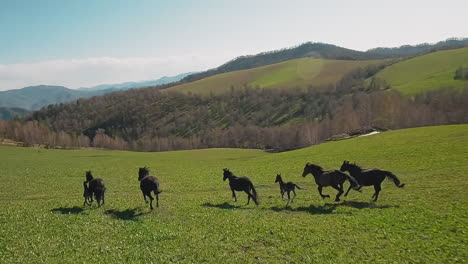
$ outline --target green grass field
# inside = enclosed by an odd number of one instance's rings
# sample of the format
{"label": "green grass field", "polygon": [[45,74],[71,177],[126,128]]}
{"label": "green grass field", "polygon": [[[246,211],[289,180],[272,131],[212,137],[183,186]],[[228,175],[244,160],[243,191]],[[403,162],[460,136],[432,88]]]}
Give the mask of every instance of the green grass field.
{"label": "green grass field", "polygon": [[[327,143],[295,151],[271,154],[258,150],[216,149],[154,153],[88,150],[39,150],[32,148],[0,147],[0,224],[0,263],[165,263],[172,262],[197,263],[465,263],[468,258],[468,178],[468,125],[419,128],[386,132],[371,136]],[[305,162],[317,163],[327,169],[338,169],[344,159],[354,161],[365,167],[375,167],[392,171],[406,184],[405,188],[397,188],[389,181],[385,179],[378,203],[370,202],[373,188],[365,187],[362,193],[352,192],[344,202],[336,203],[331,199],[321,200],[311,176],[301,177]],[[228,183],[222,181],[222,169],[227,167],[238,176],[249,176],[256,186],[260,197],[260,205],[245,206],[246,194],[239,194],[237,203],[232,202]],[[152,212],[143,200],[137,179],[138,166],[149,166],[160,179],[163,191],[159,207]],[[95,176],[105,178],[107,185],[106,204],[100,208],[82,208],[82,183],[86,170],[92,170]],[[280,199],[279,188],[274,182],[276,173],[281,173],[286,181],[293,181],[303,188],[290,208],[284,208],[286,202]],[[323,193],[333,195],[337,192],[328,186]]]}
{"label": "green grass field", "polygon": [[378,64],[383,61],[354,61],[332,60],[309,58],[302,58],[256,68],[220,74],[193,82],[169,88],[170,91],[176,91],[198,93],[210,93],[208,92],[220,93],[228,91],[233,87],[236,89],[244,87],[244,85],[248,85],[252,87],[269,88],[293,88],[297,87],[304,88],[310,85],[318,86],[323,85],[333,84],[341,79],[344,75],[357,68],[373,64]]}
{"label": "green grass field", "polygon": [[461,66],[468,67],[468,48],[462,48],[451,50],[441,51],[415,57],[392,65],[379,72],[376,76],[385,80],[394,88],[407,95],[414,95],[423,92],[445,87],[464,88],[468,87],[468,81],[464,80],[454,80],[455,70]]}

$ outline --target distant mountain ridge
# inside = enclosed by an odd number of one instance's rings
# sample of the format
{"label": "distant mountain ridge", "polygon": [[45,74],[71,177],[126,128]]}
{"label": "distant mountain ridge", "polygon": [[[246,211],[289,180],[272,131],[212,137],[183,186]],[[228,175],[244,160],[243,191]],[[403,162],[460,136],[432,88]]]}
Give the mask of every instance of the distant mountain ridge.
{"label": "distant mountain ridge", "polygon": [[145,87],[161,85],[179,81],[185,77],[192,74],[194,74],[197,72],[187,72],[189,73],[184,73],[174,76],[165,76],[155,80],[142,81],[136,82],[127,82],[115,84],[104,84],[88,88],[80,88],[76,90],[90,91],[103,90],[107,89],[122,90],[134,88],[141,88]]}
{"label": "distant mountain ridge", "polygon": [[141,88],[151,86],[156,86],[178,81],[182,78],[193,73],[185,73],[175,76],[168,77],[166,76],[155,80],[136,82],[129,82],[118,84],[109,84],[101,85],[89,88],[71,89],[61,86],[45,85],[31,86],[19,89],[0,91],[0,105],[1,111],[0,120],[10,119],[17,115],[22,116],[26,115],[28,111],[38,110],[41,108],[50,104],[55,104],[68,102],[83,98],[88,98],[120,90],[123,90],[135,88]]}
{"label": "distant mountain ridge", "polygon": [[42,85],[32,86],[14,90],[0,91],[0,107],[14,108],[13,107],[29,110],[37,110],[47,105],[72,101],[81,98],[86,98],[111,92],[111,90],[85,91],[74,90],[61,86]]}

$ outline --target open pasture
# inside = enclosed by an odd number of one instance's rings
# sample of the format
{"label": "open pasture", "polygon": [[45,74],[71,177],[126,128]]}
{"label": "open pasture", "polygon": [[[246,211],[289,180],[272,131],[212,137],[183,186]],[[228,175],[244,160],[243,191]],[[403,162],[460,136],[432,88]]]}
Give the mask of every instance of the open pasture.
{"label": "open pasture", "polygon": [[[271,154],[259,150],[217,149],[155,153],[91,150],[38,150],[34,148],[0,147],[0,263],[156,263],[160,262],[217,263],[463,263],[467,260],[468,224],[468,125],[458,125],[400,130],[347,140],[327,143],[295,151]],[[372,167],[393,171],[406,186],[397,189],[391,181],[385,180],[377,203],[371,202],[373,187],[364,187],[362,193],[353,191],[340,202],[334,202],[332,198],[323,200],[319,195],[312,176],[301,177],[305,162],[317,163],[327,169],[339,169],[343,160],[349,160],[367,168]],[[228,182],[223,182],[223,168],[228,168],[237,176],[249,176],[258,191],[260,206],[246,205],[247,197],[244,193],[237,193],[238,203],[233,203]],[[148,166],[161,183],[160,206],[152,211],[143,200],[138,181],[138,167]],[[83,207],[83,183],[86,170],[91,170],[94,176],[105,179],[107,189],[105,206]],[[286,201],[281,201],[279,186],[274,183],[277,172],[281,173],[285,181],[292,181],[301,187],[294,202],[286,209]],[[323,192],[333,197],[337,191],[327,186]]]}
{"label": "open pasture", "polygon": [[283,88],[287,89],[296,88],[306,88],[311,85],[314,86],[321,86],[332,85],[339,81],[343,76],[355,69],[368,66],[381,64],[383,60],[355,61],[335,60],[319,59],[308,57],[306,58],[296,59],[270,65],[249,69],[219,74],[196,81],[172,87],[167,89],[169,91],[190,92],[196,94],[222,93],[230,91],[231,87],[235,89],[242,89],[246,85],[253,87],[268,88]]}
{"label": "open pasture", "polygon": [[440,88],[451,87],[461,89],[468,87],[468,81],[464,80],[454,80],[455,72],[459,67],[468,67],[468,47],[458,49],[439,51],[419,56],[396,63],[384,69],[375,75],[376,77],[381,78],[388,82],[392,88],[396,89],[402,93],[411,96]]}

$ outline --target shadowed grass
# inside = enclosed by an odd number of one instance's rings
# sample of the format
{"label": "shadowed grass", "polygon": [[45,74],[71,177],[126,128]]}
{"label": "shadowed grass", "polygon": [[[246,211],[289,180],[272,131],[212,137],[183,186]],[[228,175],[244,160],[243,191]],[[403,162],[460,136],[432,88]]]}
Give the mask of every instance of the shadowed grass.
{"label": "shadowed grass", "polygon": [[73,207],[65,207],[55,208],[51,210],[51,211],[55,213],[68,214],[81,214],[84,210],[84,209],[80,207],[75,206]]}
{"label": "shadowed grass", "polygon": [[138,210],[138,208],[134,208],[136,209],[117,210],[108,210],[104,212],[116,219],[123,220],[133,220],[133,221],[137,220],[137,218],[146,214],[146,213],[141,212],[137,212]]}

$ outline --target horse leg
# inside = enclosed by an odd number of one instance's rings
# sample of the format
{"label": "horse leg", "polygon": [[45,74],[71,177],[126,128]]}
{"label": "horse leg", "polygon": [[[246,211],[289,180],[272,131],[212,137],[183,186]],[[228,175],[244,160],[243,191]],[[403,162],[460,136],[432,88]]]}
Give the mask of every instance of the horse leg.
{"label": "horse leg", "polygon": [[286,206],[288,206],[291,200],[290,197],[290,191],[287,192],[288,197],[288,201]]}
{"label": "horse leg", "polygon": [[380,190],[381,192],[381,188],[380,184],[375,184],[377,185],[374,185],[375,192],[373,196],[374,200],[374,202],[377,201],[379,194]]}
{"label": "horse leg", "polygon": [[281,191],[281,195],[283,202],[285,200],[284,195],[284,191]]}
{"label": "horse leg", "polygon": [[102,205],[106,204],[105,203],[105,194],[103,191],[102,196]]}
{"label": "horse leg", "polygon": [[344,192],[342,188],[339,187],[339,185],[332,185],[333,188],[337,190],[338,190],[338,194],[336,196],[335,201],[340,201],[340,197],[343,193]]}
{"label": "horse leg", "polygon": [[237,201],[236,195],[234,190],[232,190],[232,197],[234,198],[234,202],[238,202]]}
{"label": "horse leg", "polygon": [[318,188],[319,193],[324,200],[324,198],[328,198],[331,196],[327,195],[324,195],[322,194],[322,190],[323,186],[319,185]]}
{"label": "horse leg", "polygon": [[346,198],[348,194],[352,187],[351,188],[351,184],[348,189],[344,195]]}
{"label": "horse leg", "polygon": [[148,193],[147,196],[149,197],[150,201],[150,209],[153,210],[153,206],[152,203],[154,199],[151,195],[151,193]]}
{"label": "horse leg", "polygon": [[156,206],[159,207],[159,195],[160,194],[156,193],[156,202],[157,202]]}
{"label": "horse leg", "polygon": [[146,198],[146,196],[144,192],[142,192],[145,203],[149,203],[148,202]]}
{"label": "horse leg", "polygon": [[295,191],[293,188],[292,193],[293,191],[294,195],[291,202],[294,202],[294,200],[296,197],[297,196]]}
{"label": "horse leg", "polygon": [[248,196],[248,201],[246,205],[249,205],[251,197],[255,202],[255,200],[253,196],[249,191],[245,190],[245,192]]}

